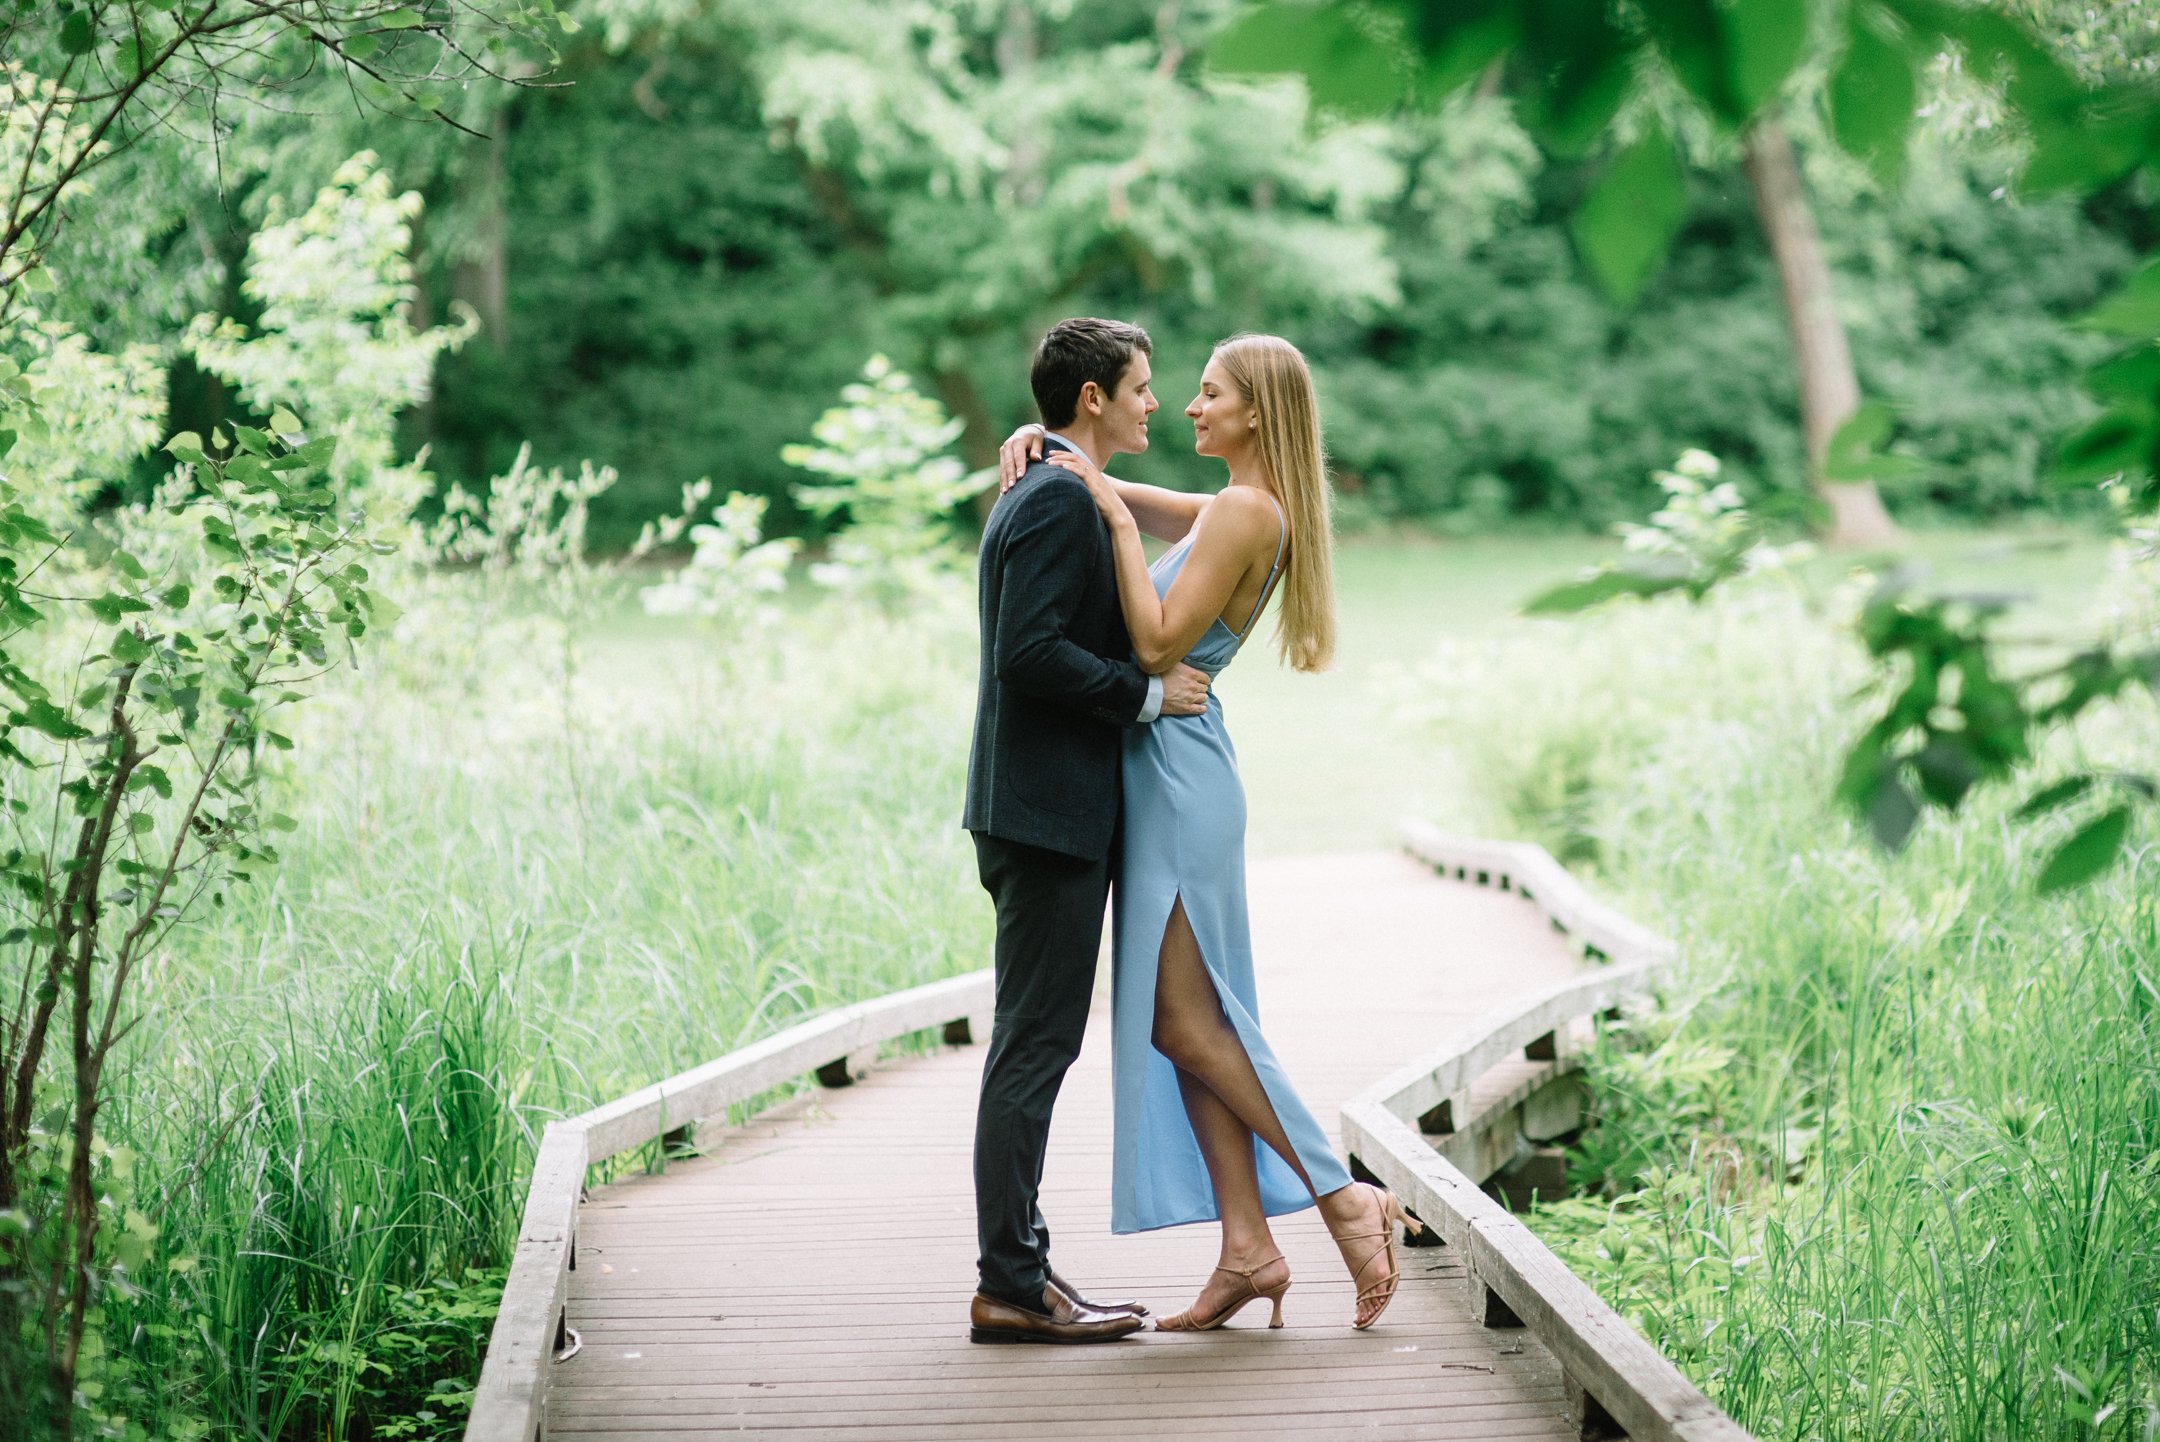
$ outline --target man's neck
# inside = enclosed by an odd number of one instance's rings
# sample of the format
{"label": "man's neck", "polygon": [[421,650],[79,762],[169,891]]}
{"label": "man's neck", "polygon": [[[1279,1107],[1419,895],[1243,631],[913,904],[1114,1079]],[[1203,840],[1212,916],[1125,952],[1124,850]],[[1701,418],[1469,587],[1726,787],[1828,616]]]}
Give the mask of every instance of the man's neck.
{"label": "man's neck", "polygon": [[1048,428],[1048,434],[1055,436],[1069,446],[1082,452],[1099,469],[1105,469],[1111,456],[1115,454],[1097,427],[1077,422],[1069,426]]}

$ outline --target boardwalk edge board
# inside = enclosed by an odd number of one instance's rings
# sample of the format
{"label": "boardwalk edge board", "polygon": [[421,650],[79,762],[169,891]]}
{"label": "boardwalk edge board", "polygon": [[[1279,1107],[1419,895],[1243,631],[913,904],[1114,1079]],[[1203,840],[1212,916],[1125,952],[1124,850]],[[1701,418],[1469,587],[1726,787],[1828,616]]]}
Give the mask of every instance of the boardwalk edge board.
{"label": "boardwalk edge board", "polygon": [[546,1127],[529,1185],[519,1235],[464,1436],[467,1442],[532,1442],[546,1432],[548,1371],[558,1351],[571,1341],[563,1306],[575,1257],[576,1216],[588,1167],[814,1071],[830,1081],[842,1081],[861,1055],[907,1034],[944,1026],[949,1040],[959,1040],[961,1024],[974,1041],[987,1042],[994,994],[993,972],[986,969],[840,1008],[624,1097]]}
{"label": "boardwalk edge board", "polygon": [[[1526,899],[1593,958],[1611,963],[1480,1020],[1356,1097],[1341,1109],[1342,1140],[1361,1168],[1384,1182],[1463,1259],[1473,1293],[1471,1310],[1490,1326],[1523,1326],[1536,1336],[1563,1367],[1575,1420],[1585,1437],[1622,1434],[1636,1442],[1752,1442],[1751,1435],[1728,1417],[1530,1231],[1427,1138],[1425,1124],[1466,1135],[1491,1120],[1467,1114],[1472,1086],[1490,1067],[1518,1057],[1551,1063],[1555,1080],[1567,1065],[1566,1051],[1585,1020],[1643,993],[1674,954],[1673,944],[1596,900],[1540,846],[1451,837],[1423,823],[1409,823],[1402,834],[1407,851],[1445,876],[1513,892]],[[1487,1111],[1523,1102],[1519,1086],[1491,1100]]]}

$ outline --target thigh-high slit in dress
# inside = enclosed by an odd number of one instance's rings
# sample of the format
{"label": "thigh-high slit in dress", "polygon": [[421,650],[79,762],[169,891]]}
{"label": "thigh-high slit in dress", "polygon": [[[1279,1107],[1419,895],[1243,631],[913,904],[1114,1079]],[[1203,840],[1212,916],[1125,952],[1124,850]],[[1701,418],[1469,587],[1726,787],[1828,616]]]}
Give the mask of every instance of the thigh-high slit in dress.
{"label": "thigh-high slit in dress", "polygon": [[[1298,1097],[1260,1030],[1245,895],[1244,846],[1246,802],[1220,700],[1211,692],[1203,715],[1162,718],[1127,732],[1122,764],[1123,828],[1114,919],[1114,1086],[1113,1231],[1126,1233],[1219,1219],[1203,1156],[1186,1114],[1174,1067],[1152,1042],[1158,957],[1175,904],[1182,903],[1217,996],[1313,1189],[1264,1142],[1253,1139],[1262,1203],[1269,1216],[1293,1212],[1351,1181],[1316,1119]],[[1244,631],[1234,632],[1217,617],[1183,660],[1214,676],[1227,667],[1263,609],[1283,560],[1280,541],[1274,566]],[[1150,573],[1158,594],[1166,593],[1189,555],[1190,535],[1155,561]]]}

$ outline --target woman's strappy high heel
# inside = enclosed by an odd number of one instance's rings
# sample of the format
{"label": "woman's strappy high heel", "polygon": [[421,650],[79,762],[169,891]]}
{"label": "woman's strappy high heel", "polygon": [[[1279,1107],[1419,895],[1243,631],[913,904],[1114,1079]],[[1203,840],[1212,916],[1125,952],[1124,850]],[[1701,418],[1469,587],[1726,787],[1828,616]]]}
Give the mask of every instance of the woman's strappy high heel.
{"label": "woman's strappy high heel", "polygon": [[[1363,1330],[1375,1324],[1394,1296],[1400,1279],[1400,1267],[1396,1257],[1394,1228],[1399,1224],[1414,1235],[1424,1231],[1422,1222],[1405,1211],[1399,1199],[1389,1190],[1369,1184],[1359,1184],[1375,1194],[1381,1205],[1382,1225],[1381,1231],[1346,1234],[1336,1238],[1337,1244],[1361,1240],[1380,1240],[1384,1245],[1374,1248],[1353,1270],[1353,1282],[1358,1288],[1354,1305],[1361,1310],[1369,1300],[1379,1304],[1369,1318],[1353,1322],[1354,1329]],[[1368,1284],[1364,1280],[1366,1269],[1384,1253],[1389,1265],[1385,1275]]]}
{"label": "woman's strappy high heel", "polygon": [[1220,1328],[1248,1304],[1263,1297],[1273,1303],[1273,1315],[1268,1325],[1272,1329],[1283,1328],[1282,1300],[1290,1285],[1289,1277],[1273,1288],[1261,1289],[1254,1284],[1253,1276],[1260,1269],[1286,1260],[1280,1252],[1250,1268],[1242,1269],[1220,1266],[1215,1269],[1241,1278],[1244,1289],[1243,1294],[1234,1298],[1205,1319],[1195,1317],[1193,1309],[1156,1320],[1155,1329],[1161,1331],[1205,1331]]}

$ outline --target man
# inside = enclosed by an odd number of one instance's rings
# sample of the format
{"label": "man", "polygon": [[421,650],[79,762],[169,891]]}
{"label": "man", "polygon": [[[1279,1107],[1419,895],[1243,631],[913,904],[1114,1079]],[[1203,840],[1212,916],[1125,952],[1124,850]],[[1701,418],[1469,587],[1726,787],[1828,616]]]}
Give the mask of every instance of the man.
{"label": "man", "polygon": [[[1052,1109],[1065,1073],[1080,1049],[1091,997],[1119,811],[1121,730],[1165,715],[1195,715],[1205,708],[1208,677],[1183,665],[1151,678],[1136,667],[1120,608],[1107,528],[1080,478],[1045,461],[1033,465],[991,511],[980,552],[981,675],[963,824],[974,836],[981,881],[996,905],[996,1018],[982,1080],[974,1153],[981,1279],[971,1306],[971,1339],[979,1343],[1110,1341],[1140,1329],[1145,1310],[1136,1303],[1090,1304],[1049,1267],[1049,1232],[1037,1202]],[[1138,327],[1099,319],[1072,319],[1054,326],[1036,349],[1030,380],[1051,450],[1074,448],[1102,467],[1114,454],[1144,452],[1152,411],[1150,340]]]}

